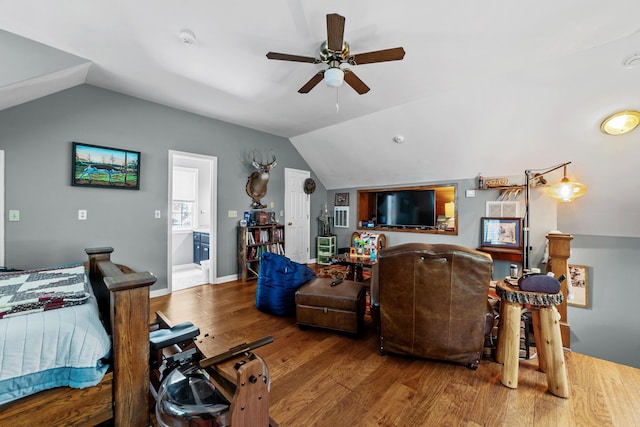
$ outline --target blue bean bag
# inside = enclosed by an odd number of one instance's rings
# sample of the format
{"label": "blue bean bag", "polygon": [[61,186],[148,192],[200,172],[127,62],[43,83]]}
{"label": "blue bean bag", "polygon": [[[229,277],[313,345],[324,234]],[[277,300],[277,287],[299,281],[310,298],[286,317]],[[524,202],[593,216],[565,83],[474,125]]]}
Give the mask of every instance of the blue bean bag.
{"label": "blue bean bag", "polygon": [[256,306],[261,311],[280,316],[295,316],[295,293],[298,288],[315,276],[314,271],[306,265],[295,262],[284,256],[268,252],[261,255],[256,295]]}

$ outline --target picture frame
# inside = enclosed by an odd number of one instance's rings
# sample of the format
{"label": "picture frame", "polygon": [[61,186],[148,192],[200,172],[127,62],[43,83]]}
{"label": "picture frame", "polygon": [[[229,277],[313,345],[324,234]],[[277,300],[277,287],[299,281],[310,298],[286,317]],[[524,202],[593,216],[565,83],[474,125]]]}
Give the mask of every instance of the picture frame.
{"label": "picture frame", "polygon": [[140,186],[140,152],[77,142],[73,142],[72,147],[71,170],[71,185],[88,187],[139,190]]}
{"label": "picture frame", "polygon": [[577,265],[569,264],[568,266],[569,274],[567,286],[568,293],[573,296],[572,300],[567,299],[567,304],[573,306],[587,308],[589,308],[589,286],[588,277],[589,279],[588,271],[589,267],[584,265]]}
{"label": "picture frame", "polygon": [[487,248],[503,248],[521,250],[523,246],[523,238],[522,218],[516,217],[481,217],[481,235],[482,241],[481,246]]}
{"label": "picture frame", "polygon": [[335,200],[334,205],[337,206],[349,206],[349,193],[336,193],[335,196]]}

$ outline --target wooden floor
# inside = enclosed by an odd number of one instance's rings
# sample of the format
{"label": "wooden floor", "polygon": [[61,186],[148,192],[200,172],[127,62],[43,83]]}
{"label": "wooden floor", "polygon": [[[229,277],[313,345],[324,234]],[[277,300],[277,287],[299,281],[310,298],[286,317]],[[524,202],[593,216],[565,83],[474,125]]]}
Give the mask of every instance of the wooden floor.
{"label": "wooden floor", "polygon": [[201,329],[199,340],[213,340],[221,350],[270,335],[276,340],[272,343],[255,351],[267,361],[271,377],[270,416],[282,426],[620,426],[640,426],[640,370],[574,353],[566,353],[570,390],[570,399],[558,398],[546,392],[546,375],[538,371],[536,361],[521,361],[518,390],[503,387],[499,381],[501,365],[485,359],[476,371],[452,364],[390,355],[383,357],[377,352],[377,341],[370,318],[366,319],[364,334],[358,338],[319,329],[299,330],[293,318],[282,318],[259,312],[255,306],[256,281],[198,286],[151,300],[151,311],[161,310],[175,323],[191,321]]}

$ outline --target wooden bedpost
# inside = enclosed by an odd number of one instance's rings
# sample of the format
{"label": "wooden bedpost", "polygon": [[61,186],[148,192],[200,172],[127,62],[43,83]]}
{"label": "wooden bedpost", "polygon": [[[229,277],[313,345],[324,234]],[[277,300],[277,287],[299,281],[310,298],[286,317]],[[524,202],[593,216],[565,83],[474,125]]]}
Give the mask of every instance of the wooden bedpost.
{"label": "wooden bedpost", "polygon": [[[569,279],[568,259],[570,256],[570,242],[574,239],[572,235],[564,233],[550,233],[546,236],[549,242],[549,255],[550,271],[554,273],[555,277],[558,278],[562,275]],[[562,340],[562,344],[564,348],[570,349],[570,327],[567,315],[567,311],[568,279],[562,282],[561,287],[561,291],[564,297],[564,302],[556,307],[561,317],[560,322],[560,327]]]}
{"label": "wooden bedpost", "polygon": [[113,248],[94,248],[85,250],[89,257],[90,274],[92,278],[100,275],[104,277],[103,281],[110,294],[110,312],[113,349],[113,418],[115,426],[149,426],[149,289],[157,278],[148,272],[125,274],[121,268],[111,262],[109,255],[113,252]]}

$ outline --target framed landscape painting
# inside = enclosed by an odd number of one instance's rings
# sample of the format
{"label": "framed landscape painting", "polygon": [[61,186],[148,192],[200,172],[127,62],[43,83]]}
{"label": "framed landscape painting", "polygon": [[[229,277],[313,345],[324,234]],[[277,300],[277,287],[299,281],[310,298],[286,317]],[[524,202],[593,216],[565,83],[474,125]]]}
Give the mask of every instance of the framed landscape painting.
{"label": "framed landscape painting", "polygon": [[140,178],[140,152],[73,142],[72,155],[71,186],[84,186],[104,188],[113,188],[139,190]]}

